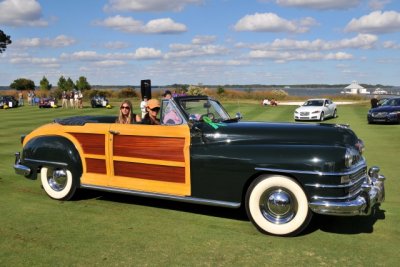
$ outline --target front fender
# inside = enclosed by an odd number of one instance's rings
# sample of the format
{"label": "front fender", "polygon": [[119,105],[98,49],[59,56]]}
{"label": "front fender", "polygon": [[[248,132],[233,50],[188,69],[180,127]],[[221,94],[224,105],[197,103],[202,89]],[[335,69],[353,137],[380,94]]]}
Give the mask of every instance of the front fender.
{"label": "front fender", "polygon": [[29,178],[33,179],[37,179],[37,173],[40,172],[41,167],[46,166],[64,168],[68,168],[72,173],[74,177],[81,177],[83,170],[81,158],[76,148],[72,142],[65,137],[57,136],[39,136],[28,141],[25,145],[22,152],[21,163],[31,168],[32,171]]}

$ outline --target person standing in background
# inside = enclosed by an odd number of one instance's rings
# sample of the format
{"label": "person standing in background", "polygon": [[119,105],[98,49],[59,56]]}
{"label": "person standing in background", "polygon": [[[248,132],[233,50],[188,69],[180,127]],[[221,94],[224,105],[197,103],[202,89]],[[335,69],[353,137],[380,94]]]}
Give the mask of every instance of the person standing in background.
{"label": "person standing in background", "polygon": [[143,102],[142,100],[140,104],[141,114],[141,118],[143,119],[147,113],[146,106],[147,108],[147,96],[144,96],[143,98]]}
{"label": "person standing in background", "polygon": [[74,108],[74,95],[73,91],[70,91],[69,94],[70,107],[73,108]]}
{"label": "person standing in background", "polygon": [[21,90],[18,94],[19,99],[18,100],[18,104],[19,106],[23,106],[24,104],[24,100],[22,91]]}
{"label": "person standing in background", "polygon": [[371,108],[375,108],[378,107],[378,103],[379,101],[375,95],[370,101],[371,105]]}
{"label": "person standing in background", "polygon": [[62,98],[61,96],[62,100],[62,108],[68,108],[67,97],[67,92],[64,90],[62,93]]}

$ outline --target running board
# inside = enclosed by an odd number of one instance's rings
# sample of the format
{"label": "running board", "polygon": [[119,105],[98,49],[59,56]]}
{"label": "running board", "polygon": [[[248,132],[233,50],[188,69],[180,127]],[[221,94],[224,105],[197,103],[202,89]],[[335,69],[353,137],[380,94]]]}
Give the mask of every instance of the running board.
{"label": "running board", "polygon": [[106,187],[91,185],[81,184],[80,186],[81,188],[98,190],[103,191],[118,193],[137,196],[169,200],[177,201],[195,204],[200,204],[204,205],[221,207],[232,208],[239,208],[241,204],[238,202],[233,202],[214,200],[200,198],[180,196],[168,195],[166,194],[152,193],[140,191],[123,189],[118,188]]}

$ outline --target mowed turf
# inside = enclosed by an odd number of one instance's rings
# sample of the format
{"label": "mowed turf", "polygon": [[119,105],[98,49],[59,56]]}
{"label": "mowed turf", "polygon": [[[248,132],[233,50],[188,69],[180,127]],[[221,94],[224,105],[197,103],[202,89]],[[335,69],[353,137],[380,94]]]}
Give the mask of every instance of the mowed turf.
{"label": "mowed turf", "polygon": [[[243,211],[151,199],[93,191],[82,191],[76,200],[64,202],[51,200],[40,187],[40,180],[32,181],[15,174],[13,169],[14,153],[21,150],[20,135],[28,133],[35,128],[56,118],[74,115],[103,114],[116,115],[117,109],[99,109],[85,108],[81,110],[43,109],[28,106],[0,111],[0,266],[236,266],[269,266],[273,264],[307,266],[323,265],[330,266],[397,266],[400,258],[400,207],[399,181],[400,165],[399,155],[400,147],[400,125],[368,125],[366,121],[367,104],[338,106],[339,117],[325,121],[331,123],[349,124],[366,145],[365,155],[369,165],[379,165],[386,178],[386,201],[371,217],[347,217],[315,216],[307,230],[299,237],[287,238],[270,236],[259,233],[249,221]],[[232,116],[239,110],[243,115],[245,121],[272,121],[293,122],[293,106],[263,107],[256,103],[241,103],[237,100],[223,103]]]}

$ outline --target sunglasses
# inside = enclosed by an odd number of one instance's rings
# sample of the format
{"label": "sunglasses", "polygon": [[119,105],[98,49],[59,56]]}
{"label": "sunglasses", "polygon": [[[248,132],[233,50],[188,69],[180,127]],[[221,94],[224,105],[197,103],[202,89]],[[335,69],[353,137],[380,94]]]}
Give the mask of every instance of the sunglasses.
{"label": "sunglasses", "polygon": [[125,109],[130,110],[130,107],[128,106],[121,106],[120,110],[121,109]]}
{"label": "sunglasses", "polygon": [[149,110],[153,111],[157,111],[157,112],[161,109],[159,107],[155,107],[155,108]]}

